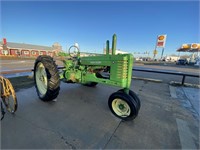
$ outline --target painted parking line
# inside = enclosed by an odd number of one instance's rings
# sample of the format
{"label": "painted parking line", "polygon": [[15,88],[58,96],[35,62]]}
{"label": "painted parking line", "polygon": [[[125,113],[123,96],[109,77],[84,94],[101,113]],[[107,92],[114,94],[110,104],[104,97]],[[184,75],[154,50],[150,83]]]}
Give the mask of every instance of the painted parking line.
{"label": "painted parking line", "polygon": [[14,62],[7,62],[1,63],[1,65],[12,64],[19,64],[24,63],[29,64],[33,64],[33,62],[29,62],[21,61],[18,61]]}
{"label": "painted parking line", "polygon": [[161,80],[149,78],[145,78],[137,77],[133,76],[132,79],[141,80],[143,80],[153,82],[161,83],[163,81]]}
{"label": "painted parking line", "polygon": [[192,133],[191,133],[189,128],[187,122],[181,119],[176,118],[177,127],[178,127],[179,136],[182,148],[183,149],[197,149],[192,137]]}
{"label": "painted parking line", "polygon": [[176,89],[177,88],[173,86],[169,86],[170,94],[172,98],[177,98]]}

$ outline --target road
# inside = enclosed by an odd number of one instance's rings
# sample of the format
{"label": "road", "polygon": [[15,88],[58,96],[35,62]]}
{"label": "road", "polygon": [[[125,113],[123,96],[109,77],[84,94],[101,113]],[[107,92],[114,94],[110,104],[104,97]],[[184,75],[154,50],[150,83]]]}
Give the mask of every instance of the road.
{"label": "road", "polygon": [[[134,64],[134,68],[140,69],[159,70],[164,71],[183,72],[191,74],[199,74],[199,69],[198,67],[188,66],[184,66],[172,64],[162,65],[151,65],[137,64],[138,63]],[[6,71],[16,70],[20,70],[33,69],[34,64],[34,60],[1,60],[1,63],[0,68],[1,72]],[[164,74],[152,73],[136,71],[133,71],[133,75],[134,77],[147,78],[162,80],[162,82],[167,83],[168,83],[171,81],[181,82],[182,80],[182,76],[172,75]],[[199,84],[199,78],[190,77],[186,77],[185,82],[186,83],[195,84]],[[56,59],[56,63],[58,66],[62,66],[63,65],[61,61],[57,60]],[[13,75],[9,75],[6,77],[13,77]],[[29,75],[26,73],[24,73],[24,75]]]}
{"label": "road", "polygon": [[[135,77],[139,79],[140,78],[147,78],[151,79],[160,80],[160,81],[165,83],[169,83],[175,81],[173,82],[177,82],[181,83],[183,78],[183,76],[177,75],[165,74],[155,73],[147,72],[137,71],[133,71],[133,77]],[[195,77],[185,77],[185,83],[188,84],[192,84],[199,85],[199,78]],[[166,71],[168,70],[160,69],[160,71]],[[142,68],[145,69],[147,68]]]}
{"label": "road", "polygon": [[[0,68],[1,72],[6,71],[16,70],[20,70],[33,69],[35,60],[0,60]],[[59,65],[62,65],[62,62],[61,61],[57,61],[55,62]]]}

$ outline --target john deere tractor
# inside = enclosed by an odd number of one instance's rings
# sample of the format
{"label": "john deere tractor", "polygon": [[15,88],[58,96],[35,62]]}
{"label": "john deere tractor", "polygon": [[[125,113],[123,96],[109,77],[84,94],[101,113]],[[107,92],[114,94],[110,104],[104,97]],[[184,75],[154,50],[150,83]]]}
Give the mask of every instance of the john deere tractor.
{"label": "john deere tractor", "polygon": [[80,52],[78,46],[71,46],[69,49],[70,58],[63,61],[64,67],[62,67],[62,71],[60,71],[52,57],[48,56],[39,56],[36,60],[34,66],[34,78],[36,90],[38,95],[41,100],[46,101],[52,101],[58,96],[60,88],[60,79],[66,83],[79,83],[90,87],[97,86],[98,83],[102,84],[106,84],[112,86],[116,86],[120,88],[120,90],[114,93],[112,93],[108,99],[108,105],[112,113],[123,120],[133,120],[137,116],[140,109],[140,100],[138,97],[130,88],[132,77],[133,56],[130,54],[116,54],[116,36],[114,33],[112,43],[112,54],[110,54],[109,41],[106,41],[106,54],[96,56],[80,57]]}

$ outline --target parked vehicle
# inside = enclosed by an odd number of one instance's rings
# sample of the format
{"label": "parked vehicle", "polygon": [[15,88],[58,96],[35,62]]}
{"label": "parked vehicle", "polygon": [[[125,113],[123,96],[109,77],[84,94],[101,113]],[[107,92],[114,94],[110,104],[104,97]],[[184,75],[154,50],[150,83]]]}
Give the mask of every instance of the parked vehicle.
{"label": "parked vehicle", "polygon": [[143,58],[141,57],[136,57],[135,60],[138,61],[143,61]]}
{"label": "parked vehicle", "polygon": [[188,60],[185,58],[181,58],[183,59],[179,59],[176,64],[179,65],[184,65],[189,64]]}
{"label": "parked vehicle", "polygon": [[200,57],[196,57],[194,66],[200,66]]}

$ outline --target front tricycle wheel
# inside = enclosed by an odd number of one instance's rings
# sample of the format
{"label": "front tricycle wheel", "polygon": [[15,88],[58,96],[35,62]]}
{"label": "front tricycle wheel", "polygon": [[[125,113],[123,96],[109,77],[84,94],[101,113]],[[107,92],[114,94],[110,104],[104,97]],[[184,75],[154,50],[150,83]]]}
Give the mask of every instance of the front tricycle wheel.
{"label": "front tricycle wheel", "polygon": [[[141,102],[139,98],[136,94],[136,93],[131,90],[129,90],[129,94],[133,99],[135,102],[136,102],[138,111],[139,111],[141,106]],[[120,89],[119,91],[124,92],[124,89]]]}
{"label": "front tricycle wheel", "polygon": [[41,100],[46,101],[50,101],[54,99],[58,96],[60,88],[60,79],[58,70],[54,60],[49,56],[40,56],[36,59],[34,69],[34,78],[36,90],[38,95]]}
{"label": "front tricycle wheel", "polygon": [[123,120],[132,120],[136,117],[138,113],[137,106],[136,102],[134,101],[132,97],[124,92],[120,91],[114,93],[109,97],[108,104],[110,109],[113,114],[119,118]]}

